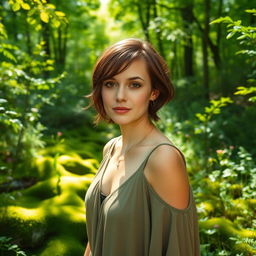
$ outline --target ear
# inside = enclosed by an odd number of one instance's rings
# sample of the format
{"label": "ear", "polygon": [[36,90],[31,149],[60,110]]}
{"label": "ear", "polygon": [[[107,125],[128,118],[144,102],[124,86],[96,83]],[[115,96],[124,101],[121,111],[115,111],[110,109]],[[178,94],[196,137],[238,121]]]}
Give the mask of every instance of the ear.
{"label": "ear", "polygon": [[158,89],[153,89],[151,93],[150,100],[154,101],[155,100],[156,100],[160,93]]}

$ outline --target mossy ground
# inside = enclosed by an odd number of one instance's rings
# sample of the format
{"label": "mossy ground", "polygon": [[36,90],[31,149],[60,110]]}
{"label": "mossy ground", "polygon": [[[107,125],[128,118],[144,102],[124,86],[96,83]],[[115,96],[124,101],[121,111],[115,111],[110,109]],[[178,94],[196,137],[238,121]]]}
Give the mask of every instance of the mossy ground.
{"label": "mossy ground", "polygon": [[[95,135],[95,141],[82,139],[73,134],[71,138],[61,143],[49,143],[48,147],[38,152],[38,156],[29,164],[21,166],[15,177],[31,176],[37,178],[37,183],[27,189],[0,194],[0,225],[1,235],[14,238],[14,242],[20,246],[28,255],[45,256],[78,256],[82,255],[87,241],[84,198],[87,189],[93,178],[98,167],[104,140]],[[208,184],[204,191],[195,193],[199,215],[200,225],[201,242],[209,247],[209,251],[214,252],[216,247],[221,248],[225,242],[234,254],[226,255],[256,255],[254,244],[256,234],[254,230],[245,225],[241,228],[246,220],[244,212],[253,212],[256,206],[256,199],[240,198],[242,187],[237,185],[231,185],[230,190],[235,199],[229,201],[232,206],[225,210],[217,192],[221,185],[216,181],[211,183],[207,177],[204,181]]]}
{"label": "mossy ground", "polygon": [[[103,146],[93,142],[86,143],[75,138],[70,142],[58,143],[45,148],[39,152],[37,157],[30,163],[30,169],[23,170],[22,174],[19,172],[16,177],[28,176],[37,177],[37,183],[29,188],[9,193],[0,194],[0,216],[1,220],[0,225],[1,235],[12,237],[15,243],[19,245],[28,255],[47,256],[51,255],[70,256],[82,255],[87,241],[84,199],[86,191],[99,165],[98,159],[100,154],[99,150]],[[20,172],[23,166],[20,166]]]}

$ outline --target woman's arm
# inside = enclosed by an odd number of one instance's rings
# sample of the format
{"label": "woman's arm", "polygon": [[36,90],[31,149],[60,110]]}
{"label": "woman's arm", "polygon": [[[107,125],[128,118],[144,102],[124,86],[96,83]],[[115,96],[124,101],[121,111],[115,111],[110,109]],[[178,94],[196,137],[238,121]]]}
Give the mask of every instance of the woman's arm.
{"label": "woman's arm", "polygon": [[85,256],[89,256],[91,251],[90,250],[90,246],[88,241],[87,245],[84,255]]}
{"label": "woman's arm", "polygon": [[163,145],[157,148],[149,159],[148,164],[148,168],[150,171],[149,181],[153,188],[156,192],[165,202],[173,207],[180,209],[186,209],[189,203],[189,181],[186,168],[186,163],[181,154],[177,149],[168,145]]}

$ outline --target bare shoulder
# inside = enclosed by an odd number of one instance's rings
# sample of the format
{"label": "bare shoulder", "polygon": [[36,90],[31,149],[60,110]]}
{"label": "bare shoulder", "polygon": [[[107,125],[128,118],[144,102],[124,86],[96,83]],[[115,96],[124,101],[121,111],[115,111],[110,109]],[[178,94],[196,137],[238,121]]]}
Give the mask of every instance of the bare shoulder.
{"label": "bare shoulder", "polygon": [[[163,145],[158,146],[153,152],[149,160],[152,165],[158,167],[164,167],[164,169],[165,169],[171,166],[177,165],[184,168],[181,169],[187,168],[186,167],[185,158],[183,154],[180,149],[175,146],[163,144]],[[164,143],[170,144],[172,143],[165,142]]]}
{"label": "bare shoulder", "polygon": [[103,159],[104,157],[109,150],[111,146],[114,142],[114,141],[118,139],[120,137],[117,137],[110,139],[105,145],[103,149]]}
{"label": "bare shoulder", "polygon": [[150,172],[151,180],[151,184],[155,190],[163,200],[172,206],[179,209],[183,209],[187,207],[189,200],[189,181],[186,168],[185,157],[184,160],[181,151],[174,146],[166,145],[159,145],[152,153],[149,159],[148,164],[148,168]]}

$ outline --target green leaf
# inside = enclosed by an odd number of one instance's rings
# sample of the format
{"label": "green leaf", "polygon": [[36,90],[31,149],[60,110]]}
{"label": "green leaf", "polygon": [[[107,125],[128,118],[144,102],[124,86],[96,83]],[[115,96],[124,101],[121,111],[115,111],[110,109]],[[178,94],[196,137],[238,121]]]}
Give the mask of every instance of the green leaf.
{"label": "green leaf", "polygon": [[256,15],[256,9],[249,9],[245,10],[245,12],[250,13],[254,13],[252,14]]}
{"label": "green leaf", "polygon": [[15,2],[12,6],[12,10],[15,12],[19,10],[20,10],[20,4],[16,2],[16,4]]}
{"label": "green leaf", "polygon": [[38,31],[42,29],[42,25],[40,24],[38,24],[35,28],[36,31]]}
{"label": "green leaf", "polygon": [[64,17],[65,15],[66,14],[60,11],[55,11],[55,14],[60,17]]}
{"label": "green leaf", "polygon": [[61,25],[60,21],[59,21],[55,19],[53,19],[52,23],[53,21],[53,26],[57,28]]}
{"label": "green leaf", "polygon": [[9,102],[5,99],[1,98],[0,98],[0,104],[5,103]]}
{"label": "green leaf", "polygon": [[21,3],[22,8],[25,10],[30,10],[31,9],[29,4],[22,2],[24,3]]}
{"label": "green leaf", "polygon": [[224,22],[225,23],[229,23],[234,21],[228,16],[225,17],[221,17],[212,21],[211,23],[210,21],[210,25],[213,24]]}
{"label": "green leaf", "polygon": [[51,4],[47,4],[46,6],[51,9],[56,9],[55,5]]}
{"label": "green leaf", "polygon": [[246,38],[247,36],[248,35],[244,34],[240,36],[236,39],[240,40]]}
{"label": "green leaf", "polygon": [[235,35],[236,31],[234,31],[230,32],[227,36],[226,39],[229,39]]}
{"label": "green leaf", "polygon": [[3,49],[0,49],[0,53],[1,51],[3,55],[7,58],[14,61],[15,62],[17,62],[16,59],[12,53],[7,50]]}
{"label": "green leaf", "polygon": [[14,111],[6,111],[6,114],[9,115],[14,116],[18,116],[18,113]]}
{"label": "green leaf", "polygon": [[252,96],[254,97],[251,97],[247,100],[250,102],[256,102],[256,96]]}
{"label": "green leaf", "polygon": [[43,11],[40,13],[40,18],[43,22],[48,23],[49,21],[49,16],[47,12]]}
{"label": "green leaf", "polygon": [[196,116],[200,121],[205,122],[206,120],[206,119],[205,115],[204,115],[200,113],[196,113]]}

